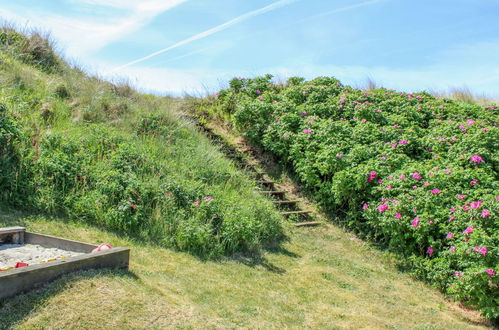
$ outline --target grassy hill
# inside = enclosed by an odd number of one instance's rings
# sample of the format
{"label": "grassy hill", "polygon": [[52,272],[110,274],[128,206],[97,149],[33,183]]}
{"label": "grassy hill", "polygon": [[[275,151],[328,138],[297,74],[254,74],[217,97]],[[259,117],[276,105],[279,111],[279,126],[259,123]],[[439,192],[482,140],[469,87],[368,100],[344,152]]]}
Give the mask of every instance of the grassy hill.
{"label": "grassy hill", "polygon": [[391,254],[383,253],[334,225],[297,230],[282,219],[271,203],[254,191],[254,181],[241,171],[177,112],[186,100],[139,94],[126,84],[113,84],[88,75],[61,59],[47,40],[35,33],[28,35],[4,27],[0,34],[0,226],[23,225],[32,231],[95,243],[108,241],[111,245],[132,247],[130,272],[112,270],[79,272],[35,290],[0,303],[0,329],[65,328],[77,326],[84,328],[271,328],[372,328],[465,329],[489,326],[479,313],[465,310],[425,284],[398,270],[399,261]]}

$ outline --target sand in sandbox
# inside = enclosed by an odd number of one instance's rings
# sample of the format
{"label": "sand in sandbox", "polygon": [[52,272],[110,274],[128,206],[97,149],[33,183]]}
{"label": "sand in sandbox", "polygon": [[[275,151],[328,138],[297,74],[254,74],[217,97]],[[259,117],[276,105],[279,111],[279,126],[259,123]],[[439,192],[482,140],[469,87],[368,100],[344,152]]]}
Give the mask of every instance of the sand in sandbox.
{"label": "sand in sandbox", "polygon": [[55,259],[63,257],[70,257],[83,254],[81,253],[54,248],[45,248],[39,245],[25,244],[26,245],[12,244],[4,244],[0,246],[0,269],[9,267],[13,267],[19,262],[30,264],[39,264],[43,261],[47,261],[51,259]]}

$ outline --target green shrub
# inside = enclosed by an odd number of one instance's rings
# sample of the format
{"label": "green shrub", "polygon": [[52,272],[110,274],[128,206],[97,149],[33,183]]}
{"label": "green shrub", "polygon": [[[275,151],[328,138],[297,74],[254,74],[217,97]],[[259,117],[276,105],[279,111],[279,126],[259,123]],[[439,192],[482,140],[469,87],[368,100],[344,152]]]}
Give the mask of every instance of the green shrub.
{"label": "green shrub", "polygon": [[285,88],[271,85],[270,76],[253,79],[239,79],[230,88],[219,93],[215,106],[222,113],[234,113],[231,117],[236,128],[252,141],[271,151],[292,165],[298,177],[324,207],[341,216],[343,222],[362,236],[374,240],[399,253],[409,260],[415,273],[466,302],[476,305],[489,318],[499,317],[496,271],[499,260],[497,215],[499,211],[498,181],[499,155],[498,108],[493,105],[482,107],[434,97],[427,93],[405,93],[382,89],[375,89],[368,92],[344,86],[334,78],[318,78],[307,82],[297,78],[290,79]]}

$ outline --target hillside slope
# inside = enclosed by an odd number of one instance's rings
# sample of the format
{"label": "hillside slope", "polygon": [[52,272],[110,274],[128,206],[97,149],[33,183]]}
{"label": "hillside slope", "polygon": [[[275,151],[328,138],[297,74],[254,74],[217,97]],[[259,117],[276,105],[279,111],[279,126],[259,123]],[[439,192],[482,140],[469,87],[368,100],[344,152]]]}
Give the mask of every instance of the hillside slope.
{"label": "hillside slope", "polygon": [[28,37],[9,29],[2,29],[0,34],[0,203],[13,207],[67,215],[105,228],[119,231],[162,246],[191,252],[204,257],[215,257],[236,252],[256,251],[282,237],[281,218],[269,202],[255,192],[253,183],[200,134],[192,125],[173,112],[181,100],[139,94],[127,85],[115,85],[87,75],[83,72],[70,66],[54,54],[50,44],[35,34]]}

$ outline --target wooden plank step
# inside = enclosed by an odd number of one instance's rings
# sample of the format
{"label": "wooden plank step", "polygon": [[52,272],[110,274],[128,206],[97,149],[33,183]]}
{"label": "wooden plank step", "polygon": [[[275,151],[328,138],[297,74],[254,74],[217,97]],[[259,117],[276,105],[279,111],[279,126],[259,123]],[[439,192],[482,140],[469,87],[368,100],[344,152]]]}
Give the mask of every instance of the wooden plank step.
{"label": "wooden plank step", "polygon": [[260,191],[260,193],[270,195],[283,195],[286,193],[283,191]]}
{"label": "wooden plank step", "polygon": [[323,223],[319,221],[309,221],[311,222],[307,222],[295,223],[294,226],[297,227],[314,226],[322,225],[321,224]]}
{"label": "wooden plank step", "polygon": [[274,185],[275,183],[275,182],[263,180],[259,180],[258,183],[258,184],[269,185]]}
{"label": "wooden plank step", "polygon": [[300,201],[296,200],[285,200],[283,201],[273,201],[274,204],[281,205],[293,205],[297,203],[298,202]]}
{"label": "wooden plank step", "polygon": [[292,215],[297,214],[295,215],[308,214],[312,212],[310,211],[289,211],[287,212],[280,212],[281,215]]}

